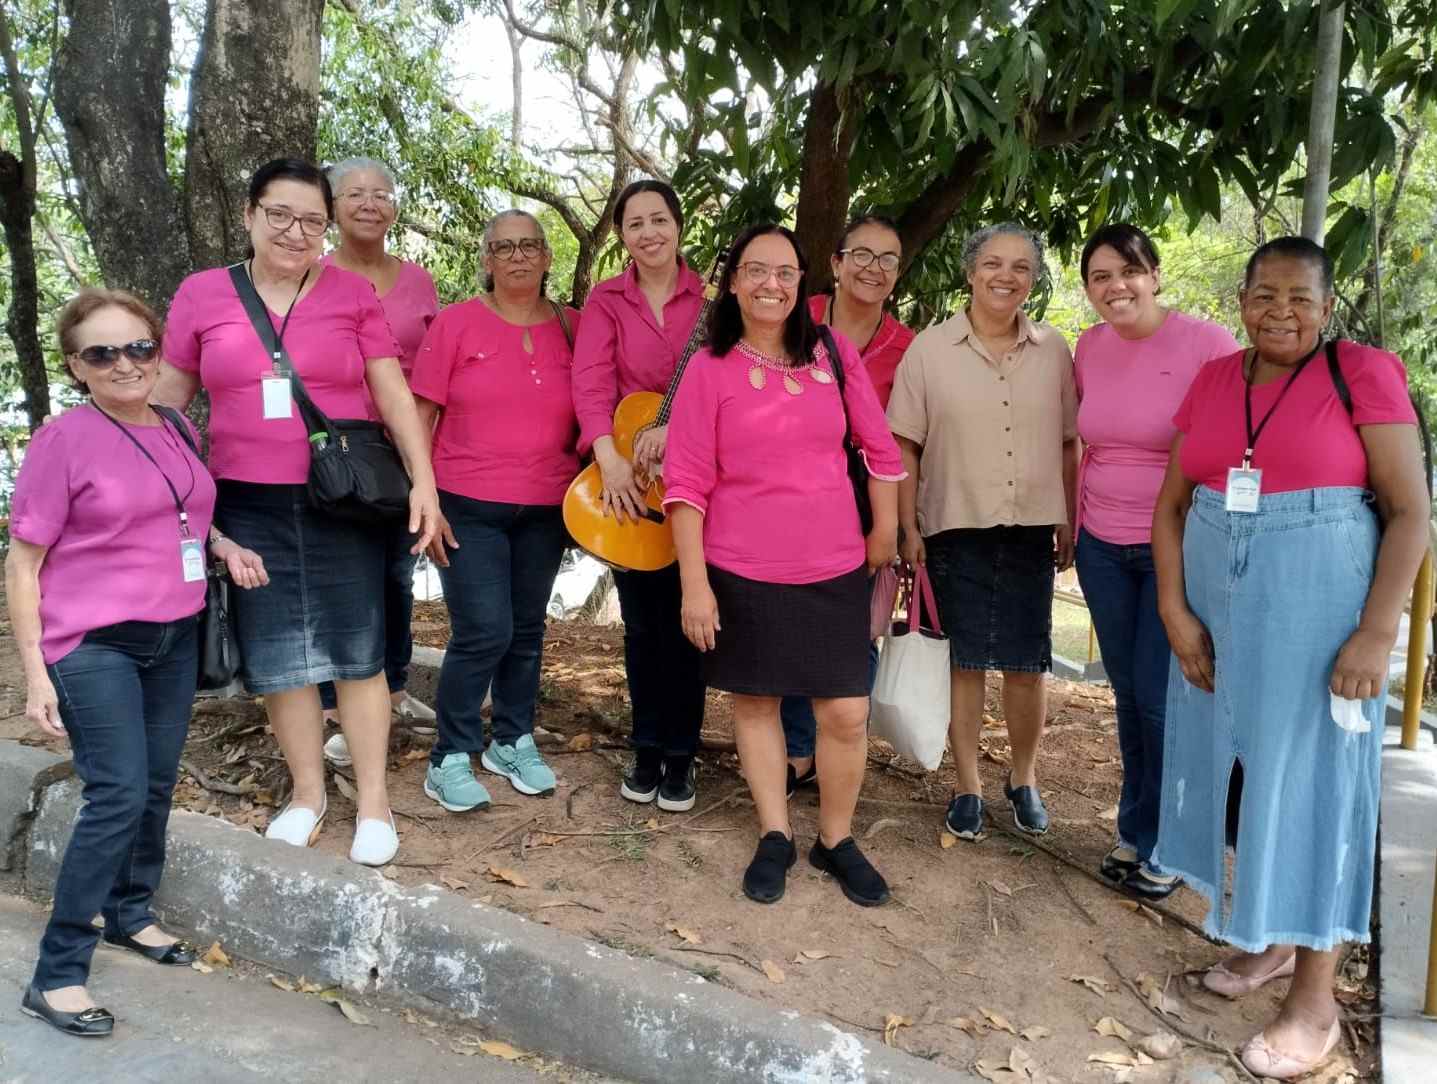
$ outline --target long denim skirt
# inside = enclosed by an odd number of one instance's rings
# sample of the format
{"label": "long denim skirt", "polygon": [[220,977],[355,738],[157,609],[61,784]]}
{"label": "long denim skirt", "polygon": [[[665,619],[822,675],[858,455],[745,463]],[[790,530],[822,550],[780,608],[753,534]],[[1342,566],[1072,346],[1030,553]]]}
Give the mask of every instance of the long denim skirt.
{"label": "long denim skirt", "polygon": [[[1283,943],[1325,951],[1343,942],[1367,942],[1369,933],[1380,788],[1382,698],[1362,702],[1366,732],[1344,729],[1334,720],[1328,684],[1338,651],[1358,625],[1374,573],[1380,528],[1367,495],[1357,488],[1327,488],[1263,495],[1256,514],[1227,513],[1222,495],[1199,486],[1186,521],[1183,550],[1188,604],[1211,633],[1215,652],[1215,694],[1207,694],[1186,682],[1175,659],[1169,673],[1160,829],[1153,859],[1209,898],[1207,932],[1248,952]],[[1235,854],[1230,882],[1224,875],[1234,765],[1242,769],[1233,807],[1236,813]]]}
{"label": "long denim skirt", "polygon": [[304,485],[264,484],[219,480],[214,522],[225,535],[262,556],[269,579],[267,586],[231,592],[231,603],[241,654],[241,680],[252,695],[277,692],[327,681],[364,679],[382,671],[384,660],[384,587],[387,538],[391,528],[377,521],[372,527],[330,518],[308,506]]}

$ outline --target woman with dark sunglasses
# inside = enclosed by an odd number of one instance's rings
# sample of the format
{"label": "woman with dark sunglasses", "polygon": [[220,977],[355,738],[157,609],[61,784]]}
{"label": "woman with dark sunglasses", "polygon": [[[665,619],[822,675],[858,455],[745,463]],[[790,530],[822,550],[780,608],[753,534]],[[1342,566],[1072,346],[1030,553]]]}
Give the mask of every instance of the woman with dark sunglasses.
{"label": "woman with dark sunglasses", "polygon": [[[185,965],[195,960],[195,948],[161,930],[149,908],[165,859],[165,832],[198,674],[196,615],[204,604],[206,551],[227,563],[235,584],[250,588],[268,582],[261,558],[211,531],[216,486],[191,446],[198,438],[179,415],[148,406],[159,368],[159,320],[140,299],[120,291],[86,289],[63,308],[56,324],[61,350],[72,376],[90,398],[35,433],[15,485],[6,578],[9,614],[26,678],[26,716],[48,737],[69,740],[85,801],[61,865],[34,975],[21,1008],[70,1035],[109,1036],[115,1017],[94,1003],[85,987],[98,936],[93,917],[103,914],[105,940],[162,964]],[[97,560],[121,575],[97,575]]]}

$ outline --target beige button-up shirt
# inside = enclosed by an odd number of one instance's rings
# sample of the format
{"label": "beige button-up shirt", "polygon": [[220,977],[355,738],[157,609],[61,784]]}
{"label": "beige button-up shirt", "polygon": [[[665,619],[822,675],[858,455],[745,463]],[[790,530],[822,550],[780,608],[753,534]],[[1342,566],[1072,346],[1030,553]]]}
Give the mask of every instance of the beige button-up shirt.
{"label": "beige button-up shirt", "polygon": [[1013,350],[995,359],[973,331],[965,310],[917,335],[898,367],[887,414],[891,431],[922,446],[916,513],[923,536],[951,529],[1067,523],[1067,507],[1063,482],[1063,444],[1076,438],[1077,401],[1071,353],[1059,330],[1019,315],[1019,335]]}

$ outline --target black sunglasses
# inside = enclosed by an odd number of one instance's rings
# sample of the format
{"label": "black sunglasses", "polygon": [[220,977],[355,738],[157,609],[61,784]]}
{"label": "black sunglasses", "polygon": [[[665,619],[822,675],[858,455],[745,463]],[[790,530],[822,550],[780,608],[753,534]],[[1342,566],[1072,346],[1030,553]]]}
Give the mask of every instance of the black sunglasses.
{"label": "black sunglasses", "polygon": [[70,355],[79,358],[89,365],[100,369],[112,367],[119,359],[121,353],[132,362],[141,363],[153,361],[159,352],[160,344],[153,339],[143,339],[120,345],[95,345],[87,347]]}

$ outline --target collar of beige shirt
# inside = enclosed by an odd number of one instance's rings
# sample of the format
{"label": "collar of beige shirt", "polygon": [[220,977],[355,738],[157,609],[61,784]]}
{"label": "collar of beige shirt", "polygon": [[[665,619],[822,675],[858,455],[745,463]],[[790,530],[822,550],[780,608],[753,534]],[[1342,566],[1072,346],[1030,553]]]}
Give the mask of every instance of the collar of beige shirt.
{"label": "collar of beige shirt", "polygon": [[[984,343],[974,331],[966,307],[957,312],[942,325],[945,335],[956,345],[969,341],[971,348],[990,364],[997,364]],[[1037,344],[1051,331],[1047,327],[1035,323],[1020,309],[1017,315],[1019,332],[1014,347],[1015,351],[1025,341]]]}

